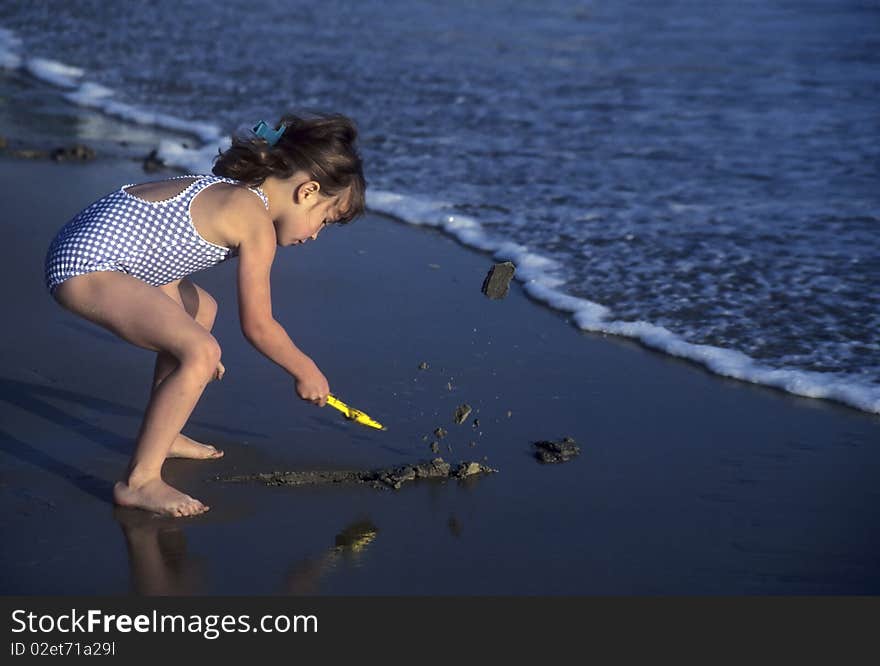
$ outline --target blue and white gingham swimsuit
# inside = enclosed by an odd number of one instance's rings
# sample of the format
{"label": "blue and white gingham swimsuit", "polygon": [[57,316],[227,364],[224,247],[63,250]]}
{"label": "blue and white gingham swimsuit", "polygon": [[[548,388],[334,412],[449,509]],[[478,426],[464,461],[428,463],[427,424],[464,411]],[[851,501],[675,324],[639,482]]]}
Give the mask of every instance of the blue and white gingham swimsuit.
{"label": "blue and white gingham swimsuit", "polygon": [[[192,221],[190,209],[192,201],[199,192],[216,183],[241,184],[233,179],[209,175],[185,175],[176,178],[196,178],[192,184],[170,199],[152,202],[141,199],[127,192],[128,184],[93,203],[78,214],[61,229],[51,243],[45,260],[45,281],[48,289],[53,295],[58,285],[71,277],[97,271],[119,271],[133,276],[153,286],[160,286],[219,263],[237,254],[237,249],[224,247],[205,240],[197,231]],[[268,200],[260,188],[248,188],[260,197],[268,210]]]}

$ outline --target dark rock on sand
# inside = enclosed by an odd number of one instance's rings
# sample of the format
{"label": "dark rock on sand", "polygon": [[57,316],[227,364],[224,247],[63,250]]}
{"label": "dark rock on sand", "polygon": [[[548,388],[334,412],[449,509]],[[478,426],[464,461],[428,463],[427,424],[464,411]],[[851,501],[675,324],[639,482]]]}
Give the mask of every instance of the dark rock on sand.
{"label": "dark rock on sand", "polygon": [[421,370],[425,370],[429,369],[429,366],[427,362],[423,362],[419,364],[418,368]]}
{"label": "dark rock on sand", "polygon": [[461,424],[467,419],[470,414],[472,410],[471,406],[467,404],[462,404],[457,407],[454,417],[456,424]]}
{"label": "dark rock on sand", "polygon": [[433,434],[442,439],[444,436],[448,434],[448,432],[444,429],[441,427],[439,427],[433,431]]}
{"label": "dark rock on sand", "polygon": [[64,161],[88,161],[95,158],[95,151],[89,147],[81,144],[77,144],[69,147],[60,147],[53,150],[50,155],[51,159],[57,162]]}
{"label": "dark rock on sand", "polygon": [[569,437],[564,437],[561,442],[545,441],[534,442],[534,446],[538,449],[535,453],[536,458],[544,463],[559,463],[568,461],[580,453],[580,449],[576,444],[575,440]]}
{"label": "dark rock on sand", "polygon": [[439,453],[439,442],[435,441],[433,441],[430,446],[431,449],[434,454]]}
{"label": "dark rock on sand", "polygon": [[[86,161],[94,159],[95,155],[95,151],[91,148],[82,144],[74,144],[76,145],[55,148],[51,151],[47,151],[42,149],[26,148],[9,149],[7,154],[13,157],[23,159],[38,160],[51,159],[58,162],[63,161]],[[5,149],[9,148],[7,141],[0,136],[0,149]]]}
{"label": "dark rock on sand", "polygon": [[515,265],[509,261],[493,265],[490,269],[482,285],[482,292],[491,299],[499,299],[503,298],[508,294],[509,288],[509,284],[515,273]]}
{"label": "dark rock on sand", "polygon": [[155,172],[165,168],[165,162],[158,157],[157,150],[153,149],[143,160],[143,170],[148,173]]}
{"label": "dark rock on sand", "polygon": [[216,478],[221,481],[230,482],[246,482],[255,481],[274,486],[284,485],[291,486],[337,483],[367,483],[376,488],[388,488],[399,489],[403,483],[419,479],[442,478],[464,478],[481,474],[494,473],[498,471],[477,462],[461,462],[454,469],[440,457],[430,461],[390,468],[364,471],[350,470],[336,471],[332,470],[291,472],[277,472]]}

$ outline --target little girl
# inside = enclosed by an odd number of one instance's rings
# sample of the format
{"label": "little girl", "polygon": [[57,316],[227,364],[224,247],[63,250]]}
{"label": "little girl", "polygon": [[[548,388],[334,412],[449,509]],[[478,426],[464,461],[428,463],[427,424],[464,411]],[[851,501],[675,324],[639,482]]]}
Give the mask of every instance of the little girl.
{"label": "little girl", "polygon": [[210,508],[165,483],[160,472],[166,457],[217,458],[223,453],[185,437],[181,432],[208,382],[224,375],[219,343],[210,333],[217,310],[216,300],[185,276],[237,256],[239,313],[242,330],[249,343],[292,375],[299,397],[323,407],[329,392],[328,381],[311,358],[297,347],[271,313],[270,272],[277,246],[285,247],[316,239],[325,224],[349,222],[364,211],[365,186],[361,160],[355,147],[356,129],[352,121],[341,115],[302,117],[288,115],[276,131],[261,122],[252,135],[234,137],[231,147],[216,158],[212,175],[195,175],[125,186],[90,205],[67,223],[53,240],[46,255],[45,274],[48,291],[65,309],[104,327],[134,345],[158,352],[151,395],[125,477],[114,486],[115,503],[173,516],[192,516]]}

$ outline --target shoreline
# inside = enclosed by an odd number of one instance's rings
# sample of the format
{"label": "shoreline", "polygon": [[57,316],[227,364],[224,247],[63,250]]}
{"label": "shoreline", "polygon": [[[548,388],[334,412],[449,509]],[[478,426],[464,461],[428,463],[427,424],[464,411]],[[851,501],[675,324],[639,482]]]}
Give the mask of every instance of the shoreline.
{"label": "shoreline", "polygon": [[[880,387],[853,377],[794,368],[769,366],[734,349],[690,342],[667,328],[649,322],[608,319],[609,308],[581,297],[575,297],[554,288],[554,279],[530,268],[529,263],[541,264],[550,261],[512,243],[484,235],[479,222],[466,216],[451,215],[446,208],[387,192],[373,191],[368,197],[369,211],[410,226],[437,228],[469,250],[485,253],[499,261],[511,260],[521,268],[515,279],[521,284],[532,301],[558,313],[570,324],[583,332],[632,340],[644,348],[699,366],[715,376],[773,389],[795,396],[827,401],[869,414],[880,415]],[[71,114],[90,118],[84,125],[97,124],[100,129],[92,131],[92,138],[102,137],[100,144],[112,156],[128,155],[134,160],[149,162],[154,170],[177,173],[204,172],[194,166],[213,150],[210,143],[190,148],[193,139],[173,132],[171,127],[141,125],[118,119],[70,101],[43,79],[13,70],[2,74],[3,86],[33,89],[34,97],[53,100],[45,106],[48,114],[58,117]],[[134,141],[127,140],[123,150],[118,141],[105,140],[116,132],[128,136],[134,128]],[[401,201],[417,210],[416,217],[397,210]],[[50,124],[37,125],[37,135],[45,130]],[[136,145],[141,152],[137,157],[131,156]],[[182,121],[171,123],[174,127],[186,125]]]}
{"label": "shoreline", "polygon": [[[536,306],[520,282],[513,282],[506,299],[490,301],[479,290],[492,259],[433,229],[418,229],[372,213],[348,227],[323,233],[320,242],[280,253],[273,268],[273,302],[279,320],[328,375],[334,394],[389,426],[387,433],[366,429],[296,399],[290,378],[248,346],[238,328],[233,261],[193,276],[220,304],[214,334],[222,344],[227,376],[209,385],[184,432],[227,451],[217,462],[169,461],[163,471],[169,482],[212,506],[210,513],[190,519],[162,519],[112,506],[109,491],[127,461],[148,393],[154,356],[62,311],[47,294],[42,281],[42,258],[49,240],[68,217],[101,194],[144,174],[133,161],[110,158],[83,164],[21,161],[0,156],[8,244],[16,249],[0,267],[9,325],[0,332],[0,496],[8,510],[1,520],[0,589],[6,594],[302,594],[383,595],[873,594],[880,591],[880,569],[872,557],[880,543],[880,522],[874,515],[880,459],[880,422],[871,414],[715,375],[693,363],[645,348],[631,339],[583,333],[552,308]],[[477,460],[500,471],[478,479],[416,481],[383,493],[362,485],[271,486],[215,483],[214,478],[267,472],[393,468],[430,458],[434,429],[445,428],[440,454],[448,461]],[[546,466],[534,459],[533,442],[569,436],[582,452],[570,462]],[[467,422],[455,423],[456,408],[464,402],[474,407]]]}

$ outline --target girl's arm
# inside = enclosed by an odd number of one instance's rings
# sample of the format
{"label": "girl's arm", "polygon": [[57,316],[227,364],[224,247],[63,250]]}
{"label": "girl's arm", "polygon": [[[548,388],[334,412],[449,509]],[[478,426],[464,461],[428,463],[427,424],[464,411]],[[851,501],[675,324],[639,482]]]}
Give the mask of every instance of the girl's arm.
{"label": "girl's arm", "polygon": [[274,226],[267,212],[253,195],[242,192],[243,197],[237,197],[227,210],[239,220],[245,220],[239,238],[238,295],[241,329],[246,339],[258,350],[293,376],[297,382],[297,391],[301,398],[323,406],[329,391],[327,380],[314,362],[293,343],[286,331],[274,318],[272,312],[270,275],[277,242]]}

